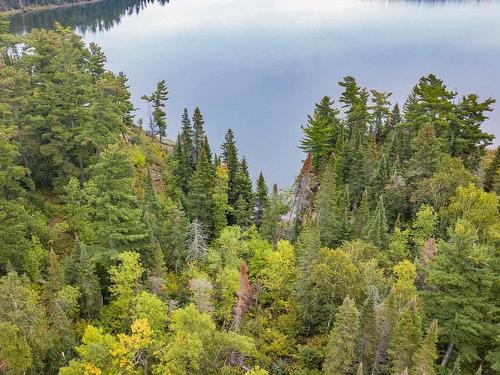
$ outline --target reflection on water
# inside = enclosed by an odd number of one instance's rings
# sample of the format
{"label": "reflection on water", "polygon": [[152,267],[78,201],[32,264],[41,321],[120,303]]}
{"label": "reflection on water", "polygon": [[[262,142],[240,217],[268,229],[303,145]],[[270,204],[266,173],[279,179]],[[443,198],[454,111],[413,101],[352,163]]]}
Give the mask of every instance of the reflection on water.
{"label": "reflection on water", "polygon": [[[156,82],[164,78],[169,86],[170,98],[167,104],[168,118],[168,135],[173,138],[178,131],[183,108],[200,107],[206,118],[207,133],[214,146],[221,143],[228,127],[234,128],[241,153],[246,155],[254,177],[262,170],[270,183],[289,184],[299,169],[303,154],[296,148],[302,132],[300,128],[316,102],[324,95],[339,96],[340,92],[337,82],[347,75],[354,75],[362,86],[392,93],[392,100],[401,103],[421,76],[434,73],[444,80],[451,90],[464,94],[475,92],[483,98],[491,97],[500,99],[500,1],[346,0],[177,0],[160,2],[152,0],[105,0],[97,3],[12,16],[12,30],[20,34],[34,27],[50,28],[55,21],[74,28],[88,42],[93,41],[100,45],[108,57],[108,67],[114,71],[124,71],[128,77],[138,117],[147,115],[141,95],[151,92]],[[486,126],[487,131],[499,135],[500,110],[498,104]]]}
{"label": "reflection on water", "polygon": [[[64,25],[78,30],[82,33],[108,30],[119,24],[122,17],[128,15],[137,14],[146,7],[148,3],[156,2],[157,0],[104,0],[93,3],[77,5],[33,12],[21,13],[14,14],[10,19],[10,23],[11,32],[19,34],[28,32],[33,28],[51,28],[56,21]],[[163,5],[169,3],[169,0],[158,0],[159,3]]]}
{"label": "reflection on water", "polygon": [[[122,17],[128,15],[137,14],[151,3],[158,3],[162,5],[168,4],[170,0],[102,0],[94,3],[84,4],[38,11],[34,12],[18,13],[10,17],[10,23],[11,32],[18,34],[28,32],[33,28],[50,28],[57,22],[83,33],[109,30],[120,23]],[[364,0],[368,2],[386,3],[399,3],[403,2],[408,3],[421,4],[425,6],[434,5],[443,5],[449,3],[478,4],[494,0]]]}

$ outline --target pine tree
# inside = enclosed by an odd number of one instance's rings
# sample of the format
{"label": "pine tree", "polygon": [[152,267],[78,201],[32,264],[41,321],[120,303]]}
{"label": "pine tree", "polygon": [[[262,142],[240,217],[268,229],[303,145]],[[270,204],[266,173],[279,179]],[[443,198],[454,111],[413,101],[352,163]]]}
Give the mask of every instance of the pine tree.
{"label": "pine tree", "polygon": [[358,326],[359,314],[354,302],[351,298],[346,297],[343,302],[336,317],[335,325],[329,335],[328,345],[327,343],[325,360],[323,364],[323,370],[326,375],[343,375],[351,373],[354,369],[355,353],[355,345],[358,332]]}
{"label": "pine tree", "polygon": [[119,143],[111,146],[102,153],[100,161],[93,168],[93,175],[92,180],[97,188],[96,196],[94,225],[96,236],[96,243],[109,251],[137,250],[146,260],[149,256],[147,243],[149,238],[147,230],[142,221],[142,215],[133,188],[134,168],[129,151]]}
{"label": "pine tree", "polygon": [[12,266],[18,271],[23,270],[23,255],[30,247],[29,236],[28,232],[30,219],[29,215],[24,205],[24,199],[26,195],[23,185],[31,186],[28,176],[29,170],[16,163],[16,160],[20,154],[11,128],[0,129],[0,246],[2,250],[0,253],[0,267],[4,272],[8,266]]}
{"label": "pine tree", "polygon": [[371,111],[371,116],[372,120],[370,126],[370,133],[373,134],[377,142],[381,143],[381,142],[385,141],[388,131],[388,124],[391,114],[391,112],[389,108],[390,104],[389,98],[393,93],[380,92],[376,90],[370,90],[372,97],[372,104],[369,108]]}
{"label": "pine tree", "polygon": [[226,165],[228,169],[229,200],[229,204],[233,207],[239,196],[236,185],[237,176],[239,168],[238,153],[236,146],[232,129],[228,129],[225,137],[225,141],[221,147],[222,149],[222,160]]}
{"label": "pine tree", "polygon": [[492,191],[495,180],[499,172],[498,172],[500,168],[500,146],[498,146],[495,152],[494,158],[493,159],[488,166],[485,171],[484,181],[483,186],[484,186],[484,190],[489,192]]}
{"label": "pine tree", "polygon": [[212,198],[214,183],[214,179],[212,167],[209,163],[206,154],[202,153],[198,161],[195,172],[193,174],[189,182],[189,190],[187,198],[188,215],[191,221],[198,220],[208,233],[212,233],[213,229],[213,212],[214,206]]}
{"label": "pine tree", "polygon": [[412,370],[412,374],[417,375],[436,375],[435,362],[437,358],[437,354],[436,345],[438,333],[438,325],[436,320],[434,320],[428,330],[424,339],[420,345],[413,358],[414,365]]}
{"label": "pine tree", "polygon": [[357,84],[355,78],[347,75],[339,85],[344,88],[339,101],[343,104],[343,108],[345,108],[347,133],[347,139],[351,139],[355,137],[364,137],[366,133],[368,124],[370,120],[370,116],[367,103],[369,95],[365,89],[361,89]]}
{"label": "pine tree", "polygon": [[324,96],[321,101],[315,105],[314,116],[308,116],[308,123],[306,127],[302,127],[304,134],[300,147],[304,151],[311,154],[313,159],[313,165],[316,171],[321,172],[326,165],[330,156],[334,149],[341,134],[340,127],[342,126],[338,117],[339,111],[332,107],[333,102],[328,96]]}
{"label": "pine tree", "polygon": [[202,151],[203,146],[206,137],[205,132],[203,127],[204,121],[202,114],[197,106],[194,111],[192,120],[193,122],[194,134],[193,138],[194,142],[194,163],[196,164],[197,160],[199,156]]}
{"label": "pine tree", "polygon": [[152,108],[151,128],[152,134],[153,136],[158,135],[161,143],[161,138],[166,136],[166,128],[167,126],[165,109],[165,103],[168,99],[168,92],[166,84],[164,80],[160,80],[157,84],[155,91],[149,96],[146,95],[142,96],[142,99],[151,104]]}
{"label": "pine tree", "polygon": [[264,179],[262,172],[261,172],[257,180],[256,189],[255,209],[254,214],[254,222],[258,229],[260,228],[262,221],[264,213],[269,204],[269,198],[268,194],[269,194],[268,188]]}
{"label": "pine tree", "polygon": [[418,308],[416,299],[413,299],[399,317],[396,323],[388,351],[391,362],[392,373],[398,374],[407,368],[411,368],[413,356],[417,350],[422,334],[422,322],[421,315]]}
{"label": "pine tree", "polygon": [[106,63],[106,57],[99,46],[92,41],[89,45],[90,56],[88,58],[87,64],[93,78],[96,80],[105,72],[105,68],[104,64]]}
{"label": "pine tree", "polygon": [[363,237],[381,249],[387,249],[389,239],[387,222],[385,214],[384,201],[381,195],[380,197],[377,206],[368,224],[365,228],[363,232]]}

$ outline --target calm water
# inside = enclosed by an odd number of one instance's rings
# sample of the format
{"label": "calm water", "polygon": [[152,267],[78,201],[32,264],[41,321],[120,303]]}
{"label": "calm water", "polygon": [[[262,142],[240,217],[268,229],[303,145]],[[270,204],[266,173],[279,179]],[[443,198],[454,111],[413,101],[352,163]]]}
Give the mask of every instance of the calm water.
{"label": "calm water", "polygon": [[[139,118],[145,115],[145,109],[139,98],[152,90],[158,80],[165,79],[169,87],[169,134],[173,139],[179,128],[181,112],[185,106],[191,111],[197,104],[205,115],[207,132],[213,146],[221,144],[227,127],[235,129],[240,152],[247,156],[254,176],[262,169],[269,183],[290,184],[298,172],[303,155],[296,147],[301,135],[300,125],[304,123],[314,104],[324,95],[339,96],[338,82],[344,75],[353,75],[366,87],[393,92],[393,100],[402,102],[420,76],[433,72],[444,79],[450,88],[462,94],[475,92],[484,98],[491,96],[500,100],[500,1],[277,0],[183,0],[150,3],[134,0],[106,0],[102,3],[14,16],[11,27],[16,32],[23,32],[35,27],[49,27],[56,21],[73,27],[87,42],[94,41],[100,45],[108,56],[108,67],[115,71],[123,71],[128,75]],[[500,105],[496,105],[496,111],[486,125],[488,131],[499,135]]]}

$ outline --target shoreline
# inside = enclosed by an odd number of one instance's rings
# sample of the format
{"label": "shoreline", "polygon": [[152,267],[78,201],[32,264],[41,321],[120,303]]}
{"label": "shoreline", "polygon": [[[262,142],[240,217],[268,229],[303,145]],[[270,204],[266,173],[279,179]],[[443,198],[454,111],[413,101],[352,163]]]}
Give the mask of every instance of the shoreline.
{"label": "shoreline", "polygon": [[3,11],[0,11],[0,14],[10,16],[17,14],[24,13],[34,13],[47,10],[62,8],[66,8],[84,5],[98,3],[106,0],[82,0],[84,1],[79,1],[72,3],[54,4],[42,5],[38,6],[24,7],[19,9],[15,9]]}

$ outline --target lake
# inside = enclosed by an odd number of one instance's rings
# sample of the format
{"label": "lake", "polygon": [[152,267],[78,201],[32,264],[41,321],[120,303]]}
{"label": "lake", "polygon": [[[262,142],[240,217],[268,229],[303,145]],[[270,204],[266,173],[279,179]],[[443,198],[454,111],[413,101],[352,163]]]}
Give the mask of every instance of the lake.
{"label": "lake", "polygon": [[[337,98],[340,92],[337,82],[347,75],[354,75],[362,86],[394,93],[392,99],[401,103],[421,76],[433,73],[444,79],[449,88],[462,94],[474,92],[483,98],[492,97],[500,100],[500,1],[492,1],[277,0],[186,0],[151,2],[132,0],[106,0],[99,3],[14,15],[10,21],[13,32],[21,33],[36,27],[51,27],[55,21],[70,26],[88,42],[93,41],[100,45],[108,57],[108,68],[116,72],[123,71],[128,75],[138,118],[147,114],[140,96],[151,92],[158,80],[165,79],[170,93],[167,105],[169,138],[174,138],[179,129],[182,110],[199,106],[205,117],[207,132],[214,150],[223,140],[226,128],[234,128],[240,153],[247,157],[254,178],[262,169],[269,184],[290,185],[298,172],[304,155],[297,147],[301,134],[300,127],[321,97],[327,95]],[[486,125],[486,130],[499,136],[500,108],[499,104]]]}

